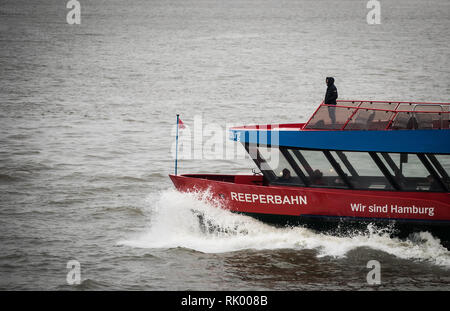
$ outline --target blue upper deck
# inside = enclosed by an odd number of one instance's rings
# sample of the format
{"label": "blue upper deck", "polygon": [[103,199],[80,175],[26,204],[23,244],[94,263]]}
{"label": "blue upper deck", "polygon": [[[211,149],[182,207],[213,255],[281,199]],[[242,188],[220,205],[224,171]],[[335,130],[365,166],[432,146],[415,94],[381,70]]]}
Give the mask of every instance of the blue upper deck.
{"label": "blue upper deck", "polygon": [[338,101],[337,106],[332,106],[321,104],[307,123],[299,124],[277,124],[236,127],[230,129],[230,139],[244,143],[312,149],[356,151],[393,152],[450,154],[450,140],[449,103],[386,102],[354,101]]}

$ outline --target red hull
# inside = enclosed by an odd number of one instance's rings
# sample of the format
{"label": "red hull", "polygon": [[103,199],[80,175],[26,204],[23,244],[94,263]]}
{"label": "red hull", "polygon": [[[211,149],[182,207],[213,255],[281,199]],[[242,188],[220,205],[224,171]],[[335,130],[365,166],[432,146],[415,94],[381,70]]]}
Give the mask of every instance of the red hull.
{"label": "red hull", "polygon": [[224,201],[224,208],[234,212],[284,216],[322,216],[361,219],[373,219],[396,220],[415,222],[450,224],[450,193],[408,192],[382,191],[376,190],[351,190],[320,188],[312,188],[262,185],[262,176],[234,175],[185,175],[179,176],[169,175],[177,189],[183,192],[188,191],[203,191],[208,190],[216,197]]}

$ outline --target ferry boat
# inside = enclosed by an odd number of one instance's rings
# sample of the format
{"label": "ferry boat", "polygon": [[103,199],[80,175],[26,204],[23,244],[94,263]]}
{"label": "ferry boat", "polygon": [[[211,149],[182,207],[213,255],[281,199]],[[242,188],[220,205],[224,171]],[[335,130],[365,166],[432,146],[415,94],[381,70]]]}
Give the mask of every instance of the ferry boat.
{"label": "ferry boat", "polygon": [[450,103],[338,100],[336,105],[321,104],[306,123],[253,125],[230,128],[230,139],[242,144],[260,172],[247,175],[192,174],[169,175],[178,191],[210,191],[214,197],[223,202],[223,207],[233,212],[244,214],[274,225],[293,226],[301,225],[313,229],[336,233],[357,229],[365,229],[370,222],[378,227],[389,227],[393,235],[405,237],[414,232],[428,231],[448,246],[450,223]]}

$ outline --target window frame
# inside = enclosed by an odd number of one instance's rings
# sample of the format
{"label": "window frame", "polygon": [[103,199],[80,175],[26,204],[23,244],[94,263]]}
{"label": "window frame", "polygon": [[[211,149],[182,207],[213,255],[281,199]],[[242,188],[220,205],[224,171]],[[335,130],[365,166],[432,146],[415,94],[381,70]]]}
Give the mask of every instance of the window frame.
{"label": "window frame", "polygon": [[[285,183],[277,183],[277,177],[272,168],[269,170],[261,170],[261,163],[266,161],[259,151],[259,147],[276,148],[284,158],[294,171],[299,179],[304,184],[296,183],[289,184],[289,186],[314,188],[322,188],[348,190],[389,191],[439,193],[449,192],[450,186],[447,186],[445,179],[449,180],[449,175],[435,156],[441,154],[419,153],[395,153],[400,154],[406,154],[409,156],[417,156],[425,168],[438,184],[441,190],[418,190],[406,189],[401,185],[408,178],[403,175],[401,170],[390,156],[390,152],[378,152],[324,149],[313,149],[283,146],[276,146],[244,143],[247,152],[260,170],[268,184],[281,185],[288,185]],[[340,164],[332,153],[335,152],[339,159],[345,166],[352,177],[366,177],[360,175],[353,165],[348,159],[346,153],[361,153],[368,154],[382,175],[386,178],[388,189],[358,188],[352,181],[350,177],[345,173]],[[338,177],[344,182],[344,187],[340,186],[322,186],[314,185],[311,180],[312,174],[312,169],[308,161],[301,152],[302,150],[315,151],[319,151],[323,153],[329,165],[334,169]],[[256,148],[256,160],[250,154],[250,148]],[[389,168],[396,174],[392,175]],[[369,177],[380,177],[378,176],[366,176]],[[442,155],[449,156],[447,153]]]}

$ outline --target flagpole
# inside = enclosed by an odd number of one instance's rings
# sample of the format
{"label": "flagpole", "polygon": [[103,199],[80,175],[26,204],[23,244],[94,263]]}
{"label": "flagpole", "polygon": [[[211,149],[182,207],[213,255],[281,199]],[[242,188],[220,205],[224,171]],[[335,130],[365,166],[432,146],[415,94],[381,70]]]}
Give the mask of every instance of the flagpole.
{"label": "flagpole", "polygon": [[177,176],[177,165],[178,149],[178,138],[179,134],[178,136],[179,120],[179,114],[177,114],[177,120],[176,137],[176,150],[175,167],[175,176]]}

